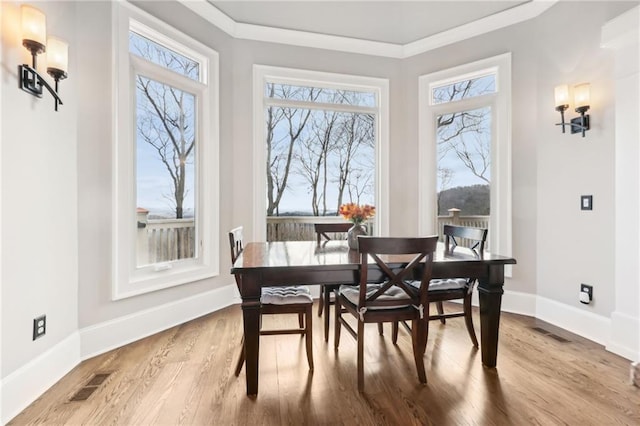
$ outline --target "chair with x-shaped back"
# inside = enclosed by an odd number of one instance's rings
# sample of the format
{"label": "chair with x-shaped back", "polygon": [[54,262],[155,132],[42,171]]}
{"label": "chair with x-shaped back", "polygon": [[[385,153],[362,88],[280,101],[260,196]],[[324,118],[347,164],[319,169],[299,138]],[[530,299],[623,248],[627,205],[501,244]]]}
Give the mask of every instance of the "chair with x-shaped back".
{"label": "chair with x-shaped back", "polygon": [[[317,245],[320,246],[335,238],[339,235],[346,233],[353,225],[351,222],[342,222],[340,223],[315,223],[314,228],[317,239]],[[331,295],[339,288],[340,284],[324,284],[320,286],[320,294],[318,306],[318,316],[322,315],[324,310],[324,335],[325,341],[328,341],[330,315],[330,306],[335,304],[334,300],[332,300]]]}
{"label": "chair with x-shaped back", "polygon": [[[426,384],[426,376],[423,359],[428,331],[428,286],[431,278],[433,257],[438,237],[407,238],[385,237],[369,237],[359,236],[358,241],[360,255],[359,278],[359,286],[341,285],[338,291],[335,310],[335,349],[339,346],[341,327],[345,328],[357,341],[357,366],[358,388],[361,393],[364,389],[364,324],[403,321],[412,320],[412,339],[414,360],[420,382]],[[357,333],[343,317],[343,309],[357,319]],[[418,277],[420,285],[412,285]],[[376,264],[369,264],[371,258]]]}
{"label": "chair with x-shaped back", "polygon": [[[430,320],[440,320],[444,325],[446,318],[464,317],[468,333],[474,346],[479,347],[473,323],[471,303],[473,290],[476,278],[453,278],[451,279],[432,279],[429,285],[429,301],[436,304],[437,314],[428,316]],[[444,225],[443,234],[445,238],[445,252],[454,253],[457,246],[464,241],[478,257],[483,255],[488,229],[449,225]],[[455,312],[444,313],[443,301],[456,300],[462,300],[462,309]],[[398,323],[393,323],[392,342],[397,343]],[[410,331],[406,322],[402,324]]]}
{"label": "chair with x-shaped back", "polygon": [[[314,370],[312,347],[312,316],[313,300],[309,288],[305,286],[284,286],[280,287],[263,287],[261,295],[261,314],[298,314],[299,328],[270,330],[260,330],[260,335],[300,334],[306,338],[306,351],[309,369]],[[229,239],[232,265],[236,262],[243,250],[243,227],[236,227],[229,232]],[[239,375],[245,360],[244,344],[236,363],[235,376]],[[241,275],[235,274],[236,282],[239,290],[241,286]]]}

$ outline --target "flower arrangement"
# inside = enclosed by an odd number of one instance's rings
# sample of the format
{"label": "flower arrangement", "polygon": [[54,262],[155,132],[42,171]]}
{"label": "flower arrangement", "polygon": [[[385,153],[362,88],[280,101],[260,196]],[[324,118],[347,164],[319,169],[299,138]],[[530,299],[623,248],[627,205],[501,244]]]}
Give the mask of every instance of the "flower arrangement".
{"label": "flower arrangement", "polygon": [[375,207],[367,204],[361,206],[355,203],[348,203],[340,206],[339,209],[339,214],[345,219],[350,221],[356,225],[360,225],[362,223],[375,215]]}

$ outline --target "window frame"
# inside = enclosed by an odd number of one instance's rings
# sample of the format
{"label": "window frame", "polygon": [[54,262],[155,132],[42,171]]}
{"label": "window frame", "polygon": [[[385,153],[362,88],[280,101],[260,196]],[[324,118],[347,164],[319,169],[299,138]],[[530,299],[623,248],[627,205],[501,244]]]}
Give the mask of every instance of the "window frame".
{"label": "window frame", "polygon": [[[289,68],[277,67],[254,64],[253,69],[253,132],[254,164],[265,164],[266,158],[264,108],[277,101],[266,97],[264,89],[266,82],[337,89],[372,92],[376,93],[378,104],[376,108],[338,104],[314,103],[317,109],[329,108],[337,111],[374,113],[376,117],[376,133],[377,137],[375,155],[376,168],[375,179],[375,198],[376,214],[373,219],[375,235],[389,235],[389,179],[389,83],[388,79]],[[266,171],[254,173],[253,206],[253,219],[254,241],[266,241]],[[309,103],[286,101],[292,107],[297,105],[301,108],[310,108]]]}
{"label": "window frame", "polygon": [[[437,183],[437,152],[435,120],[437,116],[450,112],[467,110],[485,106],[490,107],[492,112],[492,134],[491,157],[490,234],[488,251],[510,256],[512,252],[512,171],[511,138],[511,52],[425,75],[419,76],[419,162],[424,166],[419,168],[419,177],[422,184],[419,190],[419,231],[421,235],[433,234],[437,232],[437,214],[436,205]],[[496,92],[446,103],[432,104],[432,89],[446,84],[490,74],[496,73]],[[510,268],[504,271],[510,277]]]}
{"label": "window frame", "polygon": [[[156,18],[129,4],[117,2],[113,6],[113,81],[114,89],[113,115],[114,119],[113,172],[113,193],[112,299],[116,300],[213,277],[219,275],[219,221],[217,213],[219,202],[219,110],[218,53]],[[191,93],[196,97],[196,187],[195,194],[196,257],[168,262],[163,262],[137,267],[136,254],[136,164],[136,78],[138,74]],[[129,31],[133,31],[180,54],[200,63],[199,81],[184,76],[129,52]]]}

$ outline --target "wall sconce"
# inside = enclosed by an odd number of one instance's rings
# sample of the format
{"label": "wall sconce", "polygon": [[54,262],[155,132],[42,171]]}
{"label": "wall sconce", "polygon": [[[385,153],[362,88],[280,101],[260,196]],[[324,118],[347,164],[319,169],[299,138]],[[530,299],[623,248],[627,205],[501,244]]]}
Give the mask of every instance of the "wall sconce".
{"label": "wall sconce", "polygon": [[[19,65],[20,85],[21,89],[37,97],[42,97],[44,86],[54,98],[56,112],[59,105],[64,104],[58,94],[58,81],[67,78],[68,56],[68,44],[62,40],[54,37],[46,38],[46,17],[43,12],[29,5],[21,5],[22,18],[23,46],[32,53],[32,66],[25,64]],[[47,51],[48,66],[47,73],[55,79],[55,89],[50,86],[44,78],[37,71],[37,55]]]}
{"label": "wall sconce", "polygon": [[590,129],[590,124],[589,115],[584,114],[590,107],[590,83],[584,83],[574,86],[574,99],[575,111],[579,113],[580,117],[573,118],[567,124],[564,117],[564,111],[569,108],[569,90],[567,85],[561,85],[554,88],[555,102],[555,109],[561,113],[561,123],[555,124],[562,126],[562,132],[565,133],[565,126],[570,126],[572,134],[581,132],[583,137],[585,137],[585,132]]}

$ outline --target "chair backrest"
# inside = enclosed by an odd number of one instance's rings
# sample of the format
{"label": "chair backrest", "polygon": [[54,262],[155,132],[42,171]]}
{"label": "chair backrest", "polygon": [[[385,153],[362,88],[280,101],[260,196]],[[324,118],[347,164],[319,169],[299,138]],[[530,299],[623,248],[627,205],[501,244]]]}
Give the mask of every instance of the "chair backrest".
{"label": "chair backrest", "polygon": [[[411,305],[422,310],[428,306],[428,288],[432,273],[433,254],[437,244],[438,236],[411,238],[358,236],[358,242],[360,257],[360,280],[359,309],[370,307],[379,308]],[[372,282],[383,283],[375,292],[367,293],[366,284]],[[373,259],[379,268],[379,272],[369,268],[369,256]],[[420,280],[420,285],[418,290],[408,282]],[[391,298],[384,294],[389,288],[395,296]],[[418,265],[421,269],[418,276]]]}
{"label": "chair backrest", "polygon": [[478,228],[450,225],[444,225],[443,233],[445,237],[445,249],[448,251],[452,250],[461,243],[456,238],[461,239],[465,239],[471,242],[472,244],[470,248],[480,254],[484,252],[484,248],[487,236],[488,230],[483,228]]}
{"label": "chair backrest", "polygon": [[[231,261],[232,265],[233,265],[243,250],[243,227],[241,226],[233,229],[229,232],[229,240],[231,257]],[[235,277],[237,285],[240,286],[239,276],[236,273]]]}
{"label": "chair backrest", "polygon": [[348,231],[353,225],[352,223],[348,222],[342,222],[340,223],[315,223],[314,228],[317,238],[317,243],[319,246],[323,238],[328,241],[333,238],[327,233],[343,233]]}

